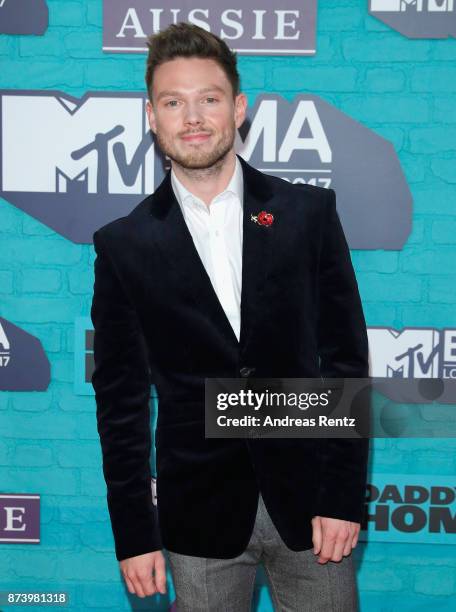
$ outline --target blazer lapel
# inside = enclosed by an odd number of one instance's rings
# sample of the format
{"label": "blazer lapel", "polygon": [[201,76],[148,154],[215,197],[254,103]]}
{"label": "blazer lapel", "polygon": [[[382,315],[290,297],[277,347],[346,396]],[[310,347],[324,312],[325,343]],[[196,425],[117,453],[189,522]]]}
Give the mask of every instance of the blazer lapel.
{"label": "blazer lapel", "polygon": [[181,286],[194,302],[197,307],[205,311],[208,317],[218,324],[227,341],[238,347],[244,347],[253,330],[255,318],[255,308],[260,307],[257,296],[266,278],[275,232],[274,223],[268,227],[258,225],[251,220],[251,214],[256,215],[263,209],[274,213],[274,198],[263,174],[255,169],[238,156],[242,166],[244,182],[241,313],[240,341],[238,341],[198,253],[171,185],[170,169],[162,182],[152,195],[150,209],[153,220],[151,224],[152,238],[173,270]]}
{"label": "blazer lapel", "polygon": [[[243,236],[241,309],[241,319],[240,342],[241,348],[245,348],[254,331],[258,313],[262,309],[261,296],[261,290],[266,282],[277,234],[277,229],[279,197],[275,196],[270,183],[265,175],[248,164],[242,157],[238,156],[242,166],[244,181]],[[274,223],[269,226],[263,226],[256,223],[251,219],[252,215],[256,216],[261,210],[274,214]]]}

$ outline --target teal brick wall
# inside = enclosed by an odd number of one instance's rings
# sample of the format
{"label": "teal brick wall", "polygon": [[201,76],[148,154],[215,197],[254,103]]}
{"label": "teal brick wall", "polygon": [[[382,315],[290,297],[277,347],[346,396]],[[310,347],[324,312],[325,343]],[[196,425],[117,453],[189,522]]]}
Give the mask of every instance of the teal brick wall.
{"label": "teal brick wall", "polygon": [[[89,314],[93,277],[93,247],[71,243],[0,198],[0,314],[40,338],[51,363],[52,382],[45,393],[0,393],[0,490],[8,492],[39,492],[42,496],[41,545],[0,545],[0,572],[2,589],[64,590],[69,592],[74,610],[128,610],[135,604],[122,582],[114,555],[102,475],[93,397],[75,395],[73,388],[74,368],[74,319]],[[456,327],[456,46],[453,40],[408,40],[367,14],[367,0],[319,0],[317,27],[317,53],[315,57],[239,57],[243,88],[252,105],[260,92],[278,92],[291,101],[297,93],[315,93],[394,143],[414,197],[413,232],[402,252],[352,252],[368,325]],[[102,0],[48,0],[50,25],[44,37],[0,36],[0,88],[55,89],[78,96],[91,89],[143,91],[144,55],[106,55],[102,53]],[[455,546],[369,542],[356,548],[362,611],[448,610],[456,608],[456,559]],[[441,474],[454,478],[456,467],[455,444],[450,440],[382,440],[372,444],[371,467],[377,472]],[[273,609],[263,587],[256,598],[261,612]],[[155,610],[166,610],[170,600],[155,601]]]}

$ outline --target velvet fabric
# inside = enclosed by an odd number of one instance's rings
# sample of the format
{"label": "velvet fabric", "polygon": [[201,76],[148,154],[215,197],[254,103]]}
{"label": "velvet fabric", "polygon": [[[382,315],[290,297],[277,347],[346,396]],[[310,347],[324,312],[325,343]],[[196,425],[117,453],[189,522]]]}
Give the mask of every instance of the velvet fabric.
{"label": "velvet fabric", "polygon": [[[91,316],[95,331],[93,383],[108,505],[118,560],[163,548],[179,553],[201,557],[233,558],[245,550],[253,528],[260,491],[278,532],[290,549],[298,551],[312,547],[311,517],[318,515],[360,522],[364,505],[368,439],[206,439],[204,431],[204,377],[326,377],[364,377],[368,375],[368,344],[364,316],[348,248],[338,216],[334,190],[307,185],[295,185],[256,170],[240,157],[244,178],[243,252],[240,341],[235,335],[202,264],[171,187],[170,170],[153,194],[143,200],[131,213],[95,231],[95,280]],[[152,502],[150,458],[151,442],[149,403],[151,381],[157,386],[159,405],[155,436],[157,471],[157,514]],[[275,216],[271,226],[256,225],[250,218],[263,210]]]}

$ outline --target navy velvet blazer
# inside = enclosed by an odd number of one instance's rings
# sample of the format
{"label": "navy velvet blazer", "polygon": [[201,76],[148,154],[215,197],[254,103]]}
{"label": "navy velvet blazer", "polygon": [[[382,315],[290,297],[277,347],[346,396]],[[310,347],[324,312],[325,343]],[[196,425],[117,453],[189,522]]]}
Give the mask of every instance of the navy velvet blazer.
{"label": "navy velvet blazer", "polygon": [[[247,546],[253,527],[260,490],[271,518],[288,548],[297,551],[312,548],[311,517],[318,515],[360,522],[364,503],[368,449],[367,439],[205,439],[204,416],[204,377],[368,377],[368,344],[364,317],[350,255],[336,209],[335,191],[308,185],[295,185],[256,170],[240,157],[244,179],[243,255],[240,342],[235,336],[194,245],[171,186],[170,170],[154,193],[142,201],[130,214],[107,224],[94,233],[95,279],[91,315],[95,331],[93,382],[108,504],[118,560],[163,548],[193,556],[228,558],[239,555]],[[150,458],[151,440],[149,405],[152,380],[156,385],[159,401],[155,438],[157,471],[157,511],[152,503]],[[249,217],[263,210],[274,214],[274,223],[268,227],[257,225]]]}

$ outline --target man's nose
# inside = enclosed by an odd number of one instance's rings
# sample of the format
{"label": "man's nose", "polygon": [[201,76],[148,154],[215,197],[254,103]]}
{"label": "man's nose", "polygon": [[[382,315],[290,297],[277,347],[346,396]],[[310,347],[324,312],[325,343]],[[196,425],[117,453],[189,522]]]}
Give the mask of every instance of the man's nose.
{"label": "man's nose", "polygon": [[188,103],[185,108],[184,119],[185,122],[191,124],[197,124],[202,122],[202,110],[197,103]]}

